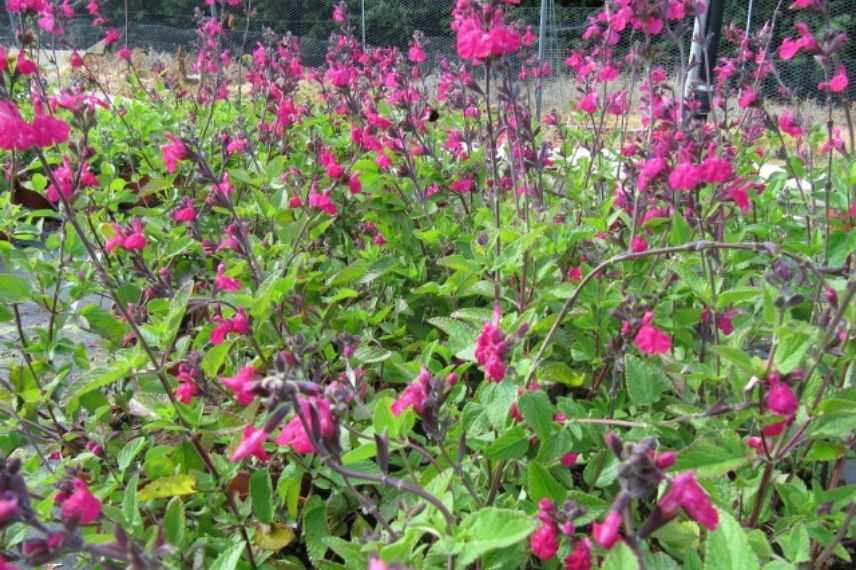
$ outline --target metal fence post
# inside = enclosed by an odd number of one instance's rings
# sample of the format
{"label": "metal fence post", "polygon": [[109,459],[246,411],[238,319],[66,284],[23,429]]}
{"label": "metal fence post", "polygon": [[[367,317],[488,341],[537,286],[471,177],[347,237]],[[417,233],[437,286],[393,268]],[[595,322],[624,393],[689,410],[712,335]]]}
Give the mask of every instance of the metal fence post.
{"label": "metal fence post", "polygon": [[[538,59],[539,65],[543,65],[545,52],[546,32],[546,20],[547,0],[541,0],[540,10],[539,25]],[[539,124],[541,120],[543,97],[543,78],[539,72],[538,81],[536,91],[536,119]]]}
{"label": "metal fence post", "polygon": [[361,29],[362,47],[365,51],[366,45],[366,28],[365,5],[365,0],[361,0]]}

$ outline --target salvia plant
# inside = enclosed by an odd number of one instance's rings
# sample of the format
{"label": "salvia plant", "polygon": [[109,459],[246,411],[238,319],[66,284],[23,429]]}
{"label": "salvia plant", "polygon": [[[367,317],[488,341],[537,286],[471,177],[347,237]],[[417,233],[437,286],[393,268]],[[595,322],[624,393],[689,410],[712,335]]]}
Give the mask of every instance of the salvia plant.
{"label": "salvia plant", "polygon": [[[707,8],[702,0],[607,0],[569,51],[563,80],[537,58],[536,34],[513,18],[515,0],[457,0],[451,17],[457,58],[431,58],[432,46],[418,32],[406,50],[362,46],[344,4],[335,6],[327,56],[318,68],[303,64],[299,38],[268,33],[256,46],[226,41],[248,30],[254,13],[249,0],[207,0],[197,9],[198,37],[186,67],[177,70],[130,49],[118,24],[104,17],[100,1],[5,0],[16,25],[16,46],[0,47],[0,263],[0,313],[5,351],[0,376],[0,567],[273,569],[298,568],[500,568],[773,570],[852,567],[856,489],[846,470],[856,442],[853,324],[856,160],[842,47],[848,40],[824,0],[782,1],[768,23],[750,35],[731,25],[723,33],[723,58],[711,62],[692,24]],[[780,80],[777,66],[798,57],[815,62],[824,78],[812,103],[796,99]],[[101,31],[112,79],[65,40],[69,20],[83,16]],[[566,99],[542,110],[534,103],[547,84],[561,81]],[[664,67],[666,45],[682,46],[681,66]],[[789,11],[798,14],[795,30],[777,30],[777,18]]]}

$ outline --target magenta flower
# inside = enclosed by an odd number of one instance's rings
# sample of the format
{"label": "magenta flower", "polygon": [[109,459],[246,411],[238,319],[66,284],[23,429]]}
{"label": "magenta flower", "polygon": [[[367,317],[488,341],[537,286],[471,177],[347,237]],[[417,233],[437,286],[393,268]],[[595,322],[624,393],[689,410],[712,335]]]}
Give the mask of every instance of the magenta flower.
{"label": "magenta flower", "polygon": [[559,547],[558,530],[554,522],[551,521],[547,522],[542,522],[541,526],[529,536],[530,548],[531,553],[541,560],[546,561],[552,559],[556,554]]}
{"label": "magenta flower", "polygon": [[493,321],[485,323],[477,339],[475,353],[477,361],[482,367],[488,379],[494,382],[500,382],[504,379],[506,372],[506,362],[507,344],[506,337],[500,327],[500,321],[501,313],[498,305],[494,307]]}
{"label": "magenta flower", "polygon": [[81,524],[88,524],[94,522],[100,518],[101,514],[101,502],[93,495],[84,481],[76,477],[73,482],[73,491],[68,497],[63,497],[60,503],[61,515],[64,521],[68,522],[76,520]]}
{"label": "magenta flower", "polygon": [[234,376],[227,376],[220,379],[223,385],[232,392],[240,405],[245,406],[251,403],[255,396],[253,390],[258,372],[253,366],[245,366],[238,371]]}
{"label": "magenta flower", "polygon": [[684,509],[689,517],[711,531],[715,530],[718,524],[718,513],[704,489],[699,485],[693,472],[689,471],[680,474],[675,477],[669,490],[659,501],[658,507],[662,515],[668,519],[673,518],[680,508]]}
{"label": "magenta flower", "polygon": [[640,253],[646,251],[648,247],[647,243],[643,237],[637,235],[631,240],[630,247],[631,252],[636,253]]}
{"label": "magenta flower", "polygon": [[789,7],[790,10],[799,10],[808,8],[816,6],[819,0],[795,0]]}
{"label": "magenta flower", "polygon": [[769,390],[766,394],[765,403],[767,411],[779,416],[786,418],[790,418],[795,415],[799,405],[798,399],[790,386],[780,381],[772,382]]}
{"label": "magenta flower", "polygon": [[408,52],[408,58],[412,63],[417,64],[423,63],[426,59],[426,55],[424,50],[420,44],[414,43],[409,47]]}
{"label": "magenta flower", "polygon": [[178,162],[189,158],[189,153],[183,142],[178,138],[171,134],[165,135],[169,142],[161,147],[162,157],[168,173],[174,173],[177,169]]}
{"label": "magenta flower", "polygon": [[582,279],[582,271],[581,266],[572,266],[568,268],[566,275],[566,279],[574,283],[579,283]]}
{"label": "magenta flower", "polygon": [[4,526],[8,522],[17,515],[19,506],[17,497],[12,491],[5,491],[0,497],[0,526]]}
{"label": "magenta flower", "polygon": [[104,45],[108,47],[113,44],[119,41],[120,37],[120,34],[118,30],[113,28],[107,31],[103,40],[104,41]]}
{"label": "magenta flower", "polygon": [[187,223],[195,221],[197,218],[197,212],[190,198],[184,198],[180,208],[173,213],[173,218],[176,222]]}
{"label": "magenta flower", "polygon": [[352,194],[358,194],[362,192],[362,186],[359,173],[354,172],[349,178],[348,183],[349,189]]}
{"label": "magenta flower", "polygon": [[577,108],[589,114],[593,114],[597,111],[598,107],[598,103],[597,96],[596,92],[591,91],[581,100],[577,103]]}
{"label": "magenta flower", "polygon": [[253,456],[262,461],[266,461],[270,456],[264,449],[264,444],[267,440],[270,434],[262,429],[259,429],[252,425],[247,425],[244,430],[241,441],[234,451],[230,456],[230,461],[235,462],[247,457]]}
{"label": "magenta flower", "polygon": [[563,466],[567,467],[571,467],[575,465],[578,458],[578,454],[574,452],[569,452],[562,455],[560,462]]}
{"label": "magenta flower", "polygon": [[592,528],[592,537],[597,544],[607,549],[611,549],[620,539],[620,529],[622,522],[621,514],[615,511],[610,511],[606,517],[603,523],[593,523]]}
{"label": "magenta flower", "polygon": [[653,313],[649,311],[645,313],[642,319],[642,325],[635,336],[634,341],[637,348],[642,352],[649,355],[662,354],[669,352],[671,348],[671,338],[665,333],[657,328],[652,324],[653,318]]}
{"label": "magenta flower", "polygon": [[456,193],[460,194],[464,194],[473,192],[475,188],[475,184],[474,179],[468,176],[454,180],[449,186],[450,190]]}
{"label": "magenta flower", "polygon": [[[315,452],[315,448],[309,435],[304,428],[303,422],[299,416],[295,415],[283,429],[276,441],[277,445],[288,445],[295,453],[303,455]],[[299,400],[302,415],[308,426],[311,422],[310,406],[314,405],[317,412],[321,434],[315,434],[317,438],[328,438],[333,436],[335,429],[329,403],[324,398],[314,397]]]}
{"label": "magenta flower", "polygon": [[213,318],[215,326],[212,330],[210,337],[210,341],[215,345],[222,344],[230,333],[242,335],[249,333],[249,323],[244,309],[239,309],[232,318],[226,319],[219,315],[215,315]]}
{"label": "magenta flower", "polygon": [[22,51],[19,51],[16,57],[16,65],[15,72],[20,75],[25,76],[29,76],[35,74],[38,70],[37,64],[28,58],[26,52]]}
{"label": "magenta flower", "polygon": [[396,417],[400,416],[405,410],[411,407],[415,410],[417,414],[422,414],[424,404],[428,394],[429,386],[431,375],[427,369],[422,368],[417,378],[410,383],[392,405],[391,410]]}
{"label": "magenta flower", "polygon": [[803,129],[798,124],[790,110],[785,110],[779,118],[778,123],[779,129],[789,135],[796,138],[802,137],[804,133]]}
{"label": "magenta flower", "polygon": [[325,213],[331,216],[335,216],[338,212],[336,204],[333,202],[328,193],[319,193],[314,186],[310,189],[309,200],[309,206]]}
{"label": "magenta flower", "polygon": [[847,89],[849,82],[845,66],[841,63],[838,67],[835,75],[827,82],[822,82],[818,84],[818,89],[822,91],[827,90],[833,93],[842,93]]}
{"label": "magenta flower", "polygon": [[189,404],[192,400],[199,392],[199,388],[193,378],[188,375],[187,376],[179,377],[179,384],[176,388],[175,392],[175,396],[177,400],[184,404]]}
{"label": "magenta flower", "polygon": [[225,265],[221,262],[217,268],[214,283],[215,289],[226,292],[235,292],[241,289],[241,283],[237,278],[230,277],[225,274]]}
{"label": "magenta flower", "polygon": [[673,169],[668,180],[672,189],[677,190],[693,190],[702,183],[702,177],[698,167],[690,162],[682,162]]}
{"label": "magenta flower", "polygon": [[141,250],[145,248],[147,242],[143,230],[142,222],[138,219],[134,219],[131,224],[132,226],[132,232],[123,240],[122,247],[126,250],[132,251],[133,250]]}
{"label": "magenta flower", "polygon": [[564,558],[564,570],[591,570],[592,566],[591,544],[587,537],[577,541],[572,552]]}

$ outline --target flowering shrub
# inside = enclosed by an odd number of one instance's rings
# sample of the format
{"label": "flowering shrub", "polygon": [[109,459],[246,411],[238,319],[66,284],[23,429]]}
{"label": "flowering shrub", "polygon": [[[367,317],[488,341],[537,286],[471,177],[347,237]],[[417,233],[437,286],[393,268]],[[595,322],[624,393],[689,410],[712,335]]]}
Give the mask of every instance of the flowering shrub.
{"label": "flowering shrub", "polygon": [[[823,0],[796,1],[784,8],[813,14],[779,45],[771,43],[774,21],[750,36],[733,27],[725,31],[733,55],[709,63],[715,77],[707,111],[689,67],[667,71],[658,65],[658,38],[687,42],[705,2],[690,0],[607,0],[566,59],[576,87],[568,106],[537,116],[529,102],[551,72],[534,57],[534,33],[508,15],[516,0],[458,0],[451,18],[458,58],[428,67],[426,39],[416,33],[408,50],[361,47],[344,5],[337,5],[325,65],[305,67],[296,37],[274,37],[233,54],[223,39],[249,6],[238,0],[207,0],[200,14],[194,85],[161,69],[142,69],[96,0],[83,7],[128,75],[125,97],[109,91],[75,51],[67,76],[53,79],[35,39],[37,28],[64,43],[64,26],[80,7],[68,1],[6,0],[17,17],[19,49],[0,48],[1,233],[0,321],[8,325],[0,404],[0,568],[22,568],[64,560],[101,568],[360,568],[779,569],[851,563],[856,492],[844,479],[856,427],[850,328],[855,321],[853,267],[856,170],[852,133],[836,122],[850,83],[838,54],[847,38],[834,27]],[[805,57],[820,65],[827,125],[810,125],[797,104],[779,114],[767,98],[779,61]],[[629,54],[614,49],[623,35],[635,38]],[[23,209],[22,195],[42,199],[37,209]],[[44,320],[23,318],[36,307]]]}

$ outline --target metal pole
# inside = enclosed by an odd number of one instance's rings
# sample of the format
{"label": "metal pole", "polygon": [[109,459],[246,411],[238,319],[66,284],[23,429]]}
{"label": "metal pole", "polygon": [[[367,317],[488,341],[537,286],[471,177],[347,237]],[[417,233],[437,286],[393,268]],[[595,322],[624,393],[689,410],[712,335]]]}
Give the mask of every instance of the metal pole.
{"label": "metal pole", "polygon": [[[547,0],[541,0],[540,10],[539,27],[538,57],[539,65],[543,65],[546,37],[546,20]],[[543,95],[543,79],[539,72],[538,83],[536,89],[536,120],[540,125],[542,111]]]}
{"label": "metal pole", "polygon": [[717,61],[725,6],[727,0],[711,0],[705,12],[696,17],[693,33],[689,64],[690,68],[683,94],[688,97],[692,91],[700,102],[700,107],[696,114],[697,118],[705,120],[710,110],[712,90],[712,70]]}
{"label": "metal pole", "polygon": [[365,0],[361,0],[361,28],[362,46],[365,51],[366,45],[366,28],[365,5]]}
{"label": "metal pole", "polygon": [[748,5],[746,23],[746,33],[748,37],[751,27],[752,14],[753,10],[753,0],[749,0]]}

